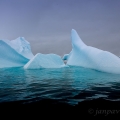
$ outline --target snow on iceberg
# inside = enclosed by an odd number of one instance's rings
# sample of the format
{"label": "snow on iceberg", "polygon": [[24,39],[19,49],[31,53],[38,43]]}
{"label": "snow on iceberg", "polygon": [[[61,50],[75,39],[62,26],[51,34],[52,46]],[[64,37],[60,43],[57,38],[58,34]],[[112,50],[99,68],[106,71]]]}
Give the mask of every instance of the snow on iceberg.
{"label": "snow on iceberg", "polygon": [[31,51],[30,43],[26,40],[25,39],[24,37],[18,37],[17,39],[13,40],[9,41],[11,40],[2,40],[5,42],[14,49],[20,54],[25,57],[29,59],[31,59],[33,56],[34,58],[34,56]]}
{"label": "snow on iceberg", "polygon": [[45,54],[37,53],[24,67],[24,69],[33,69],[48,68],[60,68],[65,66],[64,62],[62,61],[61,57],[55,54]]}
{"label": "snow on iceberg", "polygon": [[67,65],[75,66],[79,66],[87,68],[95,69],[96,70],[105,72],[112,73],[120,74],[120,58],[113,54],[109,52],[105,51],[89,46],[88,46],[82,41],[77,33],[74,29],[72,29],[71,34],[72,50],[67,61]]}
{"label": "snow on iceberg", "polygon": [[18,67],[23,66],[30,60],[26,58],[17,52],[15,51],[17,50],[15,50],[5,42],[2,40],[0,40],[0,68],[9,67]]}

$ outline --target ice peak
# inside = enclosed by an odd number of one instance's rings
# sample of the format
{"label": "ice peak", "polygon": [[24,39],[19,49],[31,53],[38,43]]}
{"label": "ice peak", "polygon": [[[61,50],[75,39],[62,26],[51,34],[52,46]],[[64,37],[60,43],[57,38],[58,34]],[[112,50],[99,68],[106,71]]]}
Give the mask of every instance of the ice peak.
{"label": "ice peak", "polygon": [[75,29],[72,29],[71,32],[71,37],[76,36],[79,40],[79,36]]}
{"label": "ice peak", "polygon": [[28,43],[29,45],[29,42],[23,37],[19,37],[16,39],[15,40]]}
{"label": "ice peak", "polygon": [[19,37],[20,40],[25,40],[25,38],[23,37]]}
{"label": "ice peak", "polygon": [[9,45],[13,48],[20,54],[29,59],[30,59],[34,56],[31,51],[31,47],[29,42],[23,37],[18,37],[17,39],[13,40],[11,40]]}
{"label": "ice peak", "polygon": [[23,37],[17,37],[20,39],[26,39]]}
{"label": "ice peak", "polygon": [[71,37],[72,45],[73,47],[77,46],[81,47],[86,46],[79,36],[77,32],[75,31],[77,30],[72,29],[71,32]]}

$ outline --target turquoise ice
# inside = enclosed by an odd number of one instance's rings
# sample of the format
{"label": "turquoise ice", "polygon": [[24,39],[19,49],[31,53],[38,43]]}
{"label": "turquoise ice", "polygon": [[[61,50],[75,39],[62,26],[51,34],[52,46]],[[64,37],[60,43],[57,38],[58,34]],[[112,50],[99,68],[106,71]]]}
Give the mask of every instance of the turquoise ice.
{"label": "turquoise ice", "polygon": [[104,72],[120,74],[120,58],[113,54],[107,51],[105,51],[89,46],[86,45],[81,39],[77,33],[74,29],[72,29],[71,34],[72,50],[70,54],[69,55],[68,62],[67,60],[67,65],[75,66],[79,66],[87,68],[93,69]]}
{"label": "turquoise ice", "polygon": [[59,55],[53,54],[45,54],[37,53],[24,67],[24,69],[33,69],[48,68],[60,68],[65,67],[65,65],[63,61]]}
{"label": "turquoise ice", "polygon": [[20,54],[25,57],[29,59],[30,59],[34,56],[31,50],[31,48],[30,44],[27,40],[26,41],[24,37],[18,37],[17,39],[13,40],[2,40],[5,42]]}
{"label": "turquoise ice", "polygon": [[29,60],[30,59],[26,58],[20,54],[14,49],[5,42],[2,40],[0,40],[0,68],[11,67],[21,67],[25,65]]}
{"label": "turquoise ice", "polygon": [[69,54],[65,54],[62,59],[64,60],[68,60]]}

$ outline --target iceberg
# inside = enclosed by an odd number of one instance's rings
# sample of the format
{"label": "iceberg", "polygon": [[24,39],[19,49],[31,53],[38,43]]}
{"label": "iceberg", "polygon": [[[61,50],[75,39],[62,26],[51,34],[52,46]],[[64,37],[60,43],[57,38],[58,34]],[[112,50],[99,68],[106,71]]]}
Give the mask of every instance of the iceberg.
{"label": "iceberg", "polygon": [[74,66],[79,66],[92,69],[104,72],[120,74],[120,58],[117,56],[107,51],[105,51],[89,46],[86,45],[81,39],[77,33],[74,29],[72,29],[71,34],[72,49],[71,53],[70,53],[67,61],[67,65]]}
{"label": "iceberg", "polygon": [[68,60],[69,54],[65,54],[62,59],[64,60]]}
{"label": "iceberg", "polygon": [[11,40],[2,40],[5,42],[14,49],[20,54],[25,57],[29,59],[30,59],[35,56],[33,54],[31,51],[30,43],[26,40],[25,39],[24,37],[18,37],[17,39],[13,40],[9,41]]}
{"label": "iceberg", "polygon": [[60,68],[65,67],[65,65],[63,61],[59,55],[53,54],[45,54],[37,53],[24,67],[24,69],[33,69],[48,68]]}
{"label": "iceberg", "polygon": [[20,67],[25,65],[25,64],[30,60],[26,58],[20,54],[14,49],[5,42],[6,41],[0,40],[0,68],[9,67]]}

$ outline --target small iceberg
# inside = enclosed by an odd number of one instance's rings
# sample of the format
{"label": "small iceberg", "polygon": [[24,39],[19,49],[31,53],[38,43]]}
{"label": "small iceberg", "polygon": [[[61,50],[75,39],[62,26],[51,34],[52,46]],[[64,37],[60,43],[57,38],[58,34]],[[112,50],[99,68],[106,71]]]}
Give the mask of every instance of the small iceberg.
{"label": "small iceberg", "polygon": [[69,56],[69,54],[65,54],[62,58],[62,59],[67,61]]}
{"label": "small iceberg", "polygon": [[65,65],[63,61],[59,55],[53,54],[45,54],[37,53],[24,67],[24,69],[33,69],[48,68],[60,68],[65,67]]}

